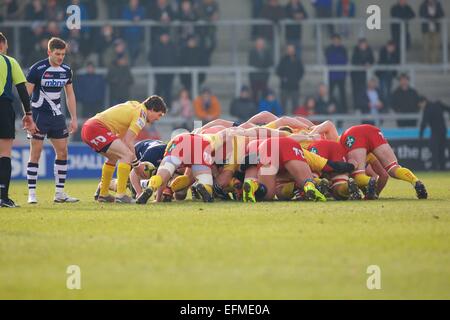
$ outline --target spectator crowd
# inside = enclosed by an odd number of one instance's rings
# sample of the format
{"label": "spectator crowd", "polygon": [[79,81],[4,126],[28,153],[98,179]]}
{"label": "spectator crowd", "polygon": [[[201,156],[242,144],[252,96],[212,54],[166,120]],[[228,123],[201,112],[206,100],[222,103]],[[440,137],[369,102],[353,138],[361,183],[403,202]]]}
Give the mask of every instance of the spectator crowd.
{"label": "spectator crowd", "polygon": [[[22,65],[29,66],[45,57],[48,40],[52,37],[61,37],[68,41],[69,51],[65,61],[76,71],[83,68],[84,72],[75,77],[75,88],[78,99],[82,106],[82,116],[87,117],[105,108],[105,95],[109,86],[108,100],[111,105],[130,99],[132,87],[135,82],[130,67],[150,64],[154,67],[210,67],[213,54],[217,46],[217,27],[209,24],[188,24],[194,22],[216,22],[219,18],[220,10],[218,0],[108,0],[103,19],[120,20],[135,22],[148,20],[160,23],[151,29],[151,50],[147,54],[144,49],[145,32],[143,26],[133,25],[118,28],[108,24],[98,27],[84,27],[80,30],[69,30],[65,27],[66,7],[72,4],[80,6],[82,20],[94,20],[100,18],[99,1],[75,0],[3,0],[0,5],[0,22],[23,20],[31,22],[31,27],[22,27],[20,41]],[[286,27],[284,53],[279,62],[275,63],[273,55],[274,28],[270,25],[263,25],[252,28],[252,46],[248,54],[248,65],[256,69],[249,74],[248,84],[242,87],[240,95],[231,102],[230,113],[242,121],[257,112],[266,110],[278,115],[289,114],[303,115],[347,113],[353,110],[375,115],[390,110],[403,113],[417,113],[419,103],[419,93],[410,86],[408,74],[399,74],[391,69],[377,69],[374,78],[368,80],[367,68],[377,65],[395,66],[400,63],[401,52],[399,24],[391,24],[391,39],[376,53],[366,39],[361,37],[350,52],[342,40],[348,39],[353,30],[346,25],[325,24],[324,31],[330,38],[330,43],[324,50],[324,61],[329,66],[355,66],[363,68],[357,71],[330,71],[327,84],[319,84],[315,96],[304,96],[301,87],[305,71],[302,59],[303,28],[301,24],[291,24]],[[171,115],[183,118],[183,125],[188,128],[194,118],[209,121],[220,117],[223,109],[213,89],[205,86],[206,74],[199,73],[199,84],[202,88],[199,97],[190,97],[192,82],[191,74],[155,74],[155,93],[164,97],[172,108]],[[252,18],[270,20],[274,25],[285,19],[300,23],[308,18],[351,18],[357,16],[357,0],[308,0],[314,11],[308,13],[306,0],[252,0]],[[391,17],[406,21],[406,51],[411,47],[412,39],[407,23],[418,16],[426,20],[421,25],[424,44],[423,49],[424,61],[438,64],[441,42],[441,26],[438,20],[445,16],[441,0],[424,0],[416,11],[406,0],[399,0],[391,8]],[[273,74],[279,81],[278,92],[268,85]],[[174,81],[178,75],[181,86],[178,96],[174,97]],[[398,121],[399,126],[418,125],[409,121]],[[100,75],[95,70],[100,67],[107,69],[107,75]],[[349,78],[351,86],[351,100],[347,96],[347,84]],[[7,27],[3,32],[7,35],[13,31]],[[394,88],[396,78],[400,81],[398,87]]]}

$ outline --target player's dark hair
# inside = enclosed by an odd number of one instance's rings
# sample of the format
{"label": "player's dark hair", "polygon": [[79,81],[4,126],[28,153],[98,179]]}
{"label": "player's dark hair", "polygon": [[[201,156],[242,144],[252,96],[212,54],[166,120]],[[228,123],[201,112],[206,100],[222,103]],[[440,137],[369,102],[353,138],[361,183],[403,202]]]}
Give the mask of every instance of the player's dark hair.
{"label": "player's dark hair", "polygon": [[66,49],[67,45],[65,41],[61,39],[56,37],[53,37],[49,40],[48,45],[48,49],[51,51],[57,50],[57,49],[61,50]]}
{"label": "player's dark hair", "polygon": [[6,43],[7,39],[6,38],[3,34],[3,33],[0,32],[0,43]]}
{"label": "player's dark hair", "polygon": [[145,106],[147,110],[154,110],[152,111],[158,112],[167,113],[167,107],[165,102],[163,98],[159,96],[155,95],[152,95],[142,102]]}

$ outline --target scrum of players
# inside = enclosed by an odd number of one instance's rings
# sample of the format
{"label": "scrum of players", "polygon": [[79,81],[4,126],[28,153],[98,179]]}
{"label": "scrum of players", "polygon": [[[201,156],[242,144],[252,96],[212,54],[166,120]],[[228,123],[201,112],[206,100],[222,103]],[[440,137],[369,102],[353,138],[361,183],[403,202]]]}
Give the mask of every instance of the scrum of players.
{"label": "scrum of players", "polygon": [[[418,199],[426,199],[428,195],[424,184],[408,169],[400,166],[392,149],[380,130],[373,125],[359,125],[348,128],[340,137],[335,126],[330,120],[316,125],[303,117],[278,117],[268,112],[261,112],[244,123],[239,123],[218,119],[192,131],[176,135],[166,144],[160,141],[140,141],[135,146],[135,153],[139,162],[129,174],[128,186],[134,200],[127,203],[146,204],[154,194],[156,202],[180,201],[186,199],[190,191],[193,199],[208,202],[219,200],[254,202],[278,200],[314,201],[341,200],[374,200],[379,198],[390,177],[410,183],[415,190]],[[101,201],[100,190],[117,191],[117,180],[110,180],[105,187],[103,178],[94,197]],[[106,199],[114,199],[107,194]]]}

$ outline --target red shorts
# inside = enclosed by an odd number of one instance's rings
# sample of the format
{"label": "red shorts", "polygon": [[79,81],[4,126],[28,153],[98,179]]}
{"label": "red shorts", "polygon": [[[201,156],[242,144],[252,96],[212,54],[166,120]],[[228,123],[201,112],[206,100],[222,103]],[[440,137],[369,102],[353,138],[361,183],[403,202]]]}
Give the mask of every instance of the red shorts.
{"label": "red shorts", "polygon": [[303,151],[299,143],[292,139],[288,137],[279,137],[275,138],[270,138],[264,141],[260,144],[258,149],[259,159],[259,165],[264,166],[271,165],[279,168],[279,170],[283,170],[286,163],[293,160],[301,161],[305,162]]}
{"label": "red shorts", "polygon": [[113,141],[115,141],[119,137],[116,135],[101,122],[95,119],[88,119],[84,124],[81,131],[81,137],[84,143],[85,143],[95,151],[100,153],[101,152],[106,152]]}
{"label": "red shorts", "polygon": [[347,152],[360,148],[363,148],[367,150],[367,152],[371,152],[375,149],[381,145],[389,143],[384,137],[381,131],[377,127],[370,125],[357,125],[359,126],[354,126],[346,130],[343,134],[340,139],[341,144]]}
{"label": "red shorts", "polygon": [[327,140],[318,140],[320,141],[315,141],[310,144],[307,149],[309,151],[329,160],[336,162],[346,162],[346,151],[342,145],[338,142]]}
{"label": "red shorts", "polygon": [[202,165],[210,166],[213,164],[213,160],[211,143],[206,139],[200,135],[194,134],[183,134],[176,137],[168,144],[164,157],[169,156],[173,156],[179,158],[181,161],[183,166]]}

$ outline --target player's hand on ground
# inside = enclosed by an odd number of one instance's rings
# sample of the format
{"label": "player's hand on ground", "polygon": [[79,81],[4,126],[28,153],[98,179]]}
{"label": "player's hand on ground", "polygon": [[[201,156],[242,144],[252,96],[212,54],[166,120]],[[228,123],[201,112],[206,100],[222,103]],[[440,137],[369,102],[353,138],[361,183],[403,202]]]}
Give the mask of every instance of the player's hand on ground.
{"label": "player's hand on ground", "polygon": [[28,131],[31,135],[33,135],[38,131],[36,125],[33,120],[31,115],[26,115],[22,118],[23,128],[23,129]]}
{"label": "player's hand on ground", "polygon": [[74,119],[71,119],[69,126],[69,132],[70,134],[74,134],[77,131],[78,127],[78,121],[75,117]]}

